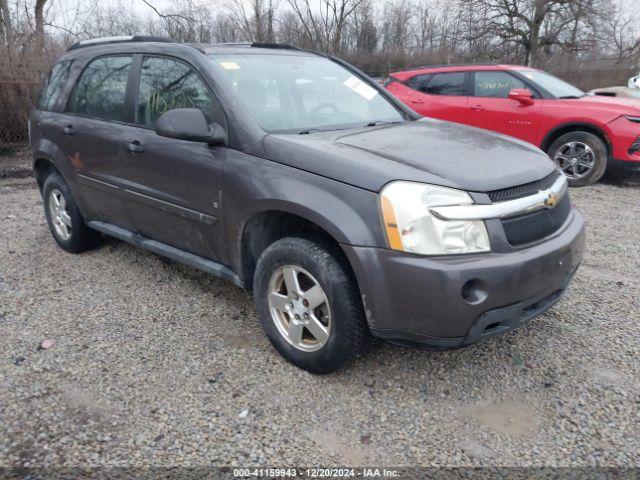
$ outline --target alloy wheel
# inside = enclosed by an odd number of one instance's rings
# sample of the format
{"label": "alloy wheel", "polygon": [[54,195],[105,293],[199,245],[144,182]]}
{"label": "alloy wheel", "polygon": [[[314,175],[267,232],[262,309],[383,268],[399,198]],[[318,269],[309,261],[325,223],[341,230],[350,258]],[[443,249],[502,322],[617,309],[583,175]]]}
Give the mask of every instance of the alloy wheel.
{"label": "alloy wheel", "polygon": [[268,301],[271,317],[281,335],[295,348],[307,352],[311,352],[319,350],[325,345],[329,338],[331,327],[331,310],[327,296],[317,280],[308,272],[299,266],[285,265],[277,269],[272,275],[269,282]]}
{"label": "alloy wheel", "polygon": [[554,160],[563,173],[570,179],[578,179],[586,176],[591,172],[595,165],[595,154],[589,145],[581,142],[570,142],[561,146],[556,152],[554,156]]}
{"label": "alloy wheel", "polygon": [[72,232],[72,221],[68,211],[66,200],[61,191],[57,189],[54,189],[50,191],[48,204],[50,216],[55,232],[60,239],[64,241],[68,240],[71,236]]}

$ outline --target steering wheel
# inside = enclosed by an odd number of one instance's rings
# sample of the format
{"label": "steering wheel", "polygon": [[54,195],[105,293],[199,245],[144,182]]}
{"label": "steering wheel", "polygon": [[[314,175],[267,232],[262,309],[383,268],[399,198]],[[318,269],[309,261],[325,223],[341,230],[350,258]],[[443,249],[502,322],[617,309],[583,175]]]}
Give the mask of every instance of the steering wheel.
{"label": "steering wheel", "polygon": [[322,110],[327,109],[331,109],[331,111],[326,113],[330,114],[334,114],[339,110],[337,106],[332,103],[328,102],[322,102],[314,107],[309,113],[309,115],[312,115],[319,114]]}

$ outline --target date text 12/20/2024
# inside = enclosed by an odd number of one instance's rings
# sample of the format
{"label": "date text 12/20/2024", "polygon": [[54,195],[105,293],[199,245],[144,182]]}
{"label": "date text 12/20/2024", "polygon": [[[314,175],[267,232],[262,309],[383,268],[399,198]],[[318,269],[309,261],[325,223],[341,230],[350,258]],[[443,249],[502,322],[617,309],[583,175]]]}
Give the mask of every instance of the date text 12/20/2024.
{"label": "date text 12/20/2024", "polygon": [[235,478],[336,478],[400,478],[400,472],[396,470],[383,468],[308,468],[303,469],[295,468],[241,468],[232,470]]}

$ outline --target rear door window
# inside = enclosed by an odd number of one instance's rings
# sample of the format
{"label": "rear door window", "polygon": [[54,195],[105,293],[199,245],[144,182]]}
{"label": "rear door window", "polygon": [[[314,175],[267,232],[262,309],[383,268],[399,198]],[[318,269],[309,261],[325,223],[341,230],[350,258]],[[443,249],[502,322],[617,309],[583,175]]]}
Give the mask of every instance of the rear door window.
{"label": "rear door window", "polygon": [[126,94],[128,78],[132,62],[132,56],[110,56],[99,58],[93,61],[86,67],[77,83],[69,103],[67,112],[100,119],[115,121],[126,121]]}
{"label": "rear door window", "polygon": [[38,101],[37,108],[41,110],[49,111],[53,109],[62,89],[67,81],[73,60],[65,60],[55,64],[45,82],[40,96]]}
{"label": "rear door window", "polygon": [[445,73],[435,73],[425,86],[423,92],[429,94],[433,95],[454,96],[466,96],[465,85],[466,72],[447,72]]}
{"label": "rear door window", "polygon": [[183,108],[199,108],[204,114],[208,121],[222,123],[223,115],[208,88],[194,70],[183,62],[161,57],[146,57],[143,61],[139,80],[138,97],[136,104],[136,123],[152,128],[160,116],[169,110]]}

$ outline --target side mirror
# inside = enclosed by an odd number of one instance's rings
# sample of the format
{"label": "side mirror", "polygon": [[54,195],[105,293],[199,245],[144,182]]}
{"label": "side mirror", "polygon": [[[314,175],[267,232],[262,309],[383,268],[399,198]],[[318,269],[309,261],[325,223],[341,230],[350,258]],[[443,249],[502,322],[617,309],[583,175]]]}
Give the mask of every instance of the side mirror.
{"label": "side mirror", "polygon": [[190,141],[203,142],[213,146],[221,146],[226,145],[227,137],[223,127],[217,124],[209,125],[202,111],[195,108],[183,108],[179,109],[170,110],[161,115],[157,121],[155,127],[155,131],[157,135],[170,138]]}
{"label": "side mirror", "polygon": [[535,102],[533,97],[533,93],[527,89],[512,89],[509,93],[509,98],[517,101],[521,103],[522,105],[527,106],[533,105]]}

